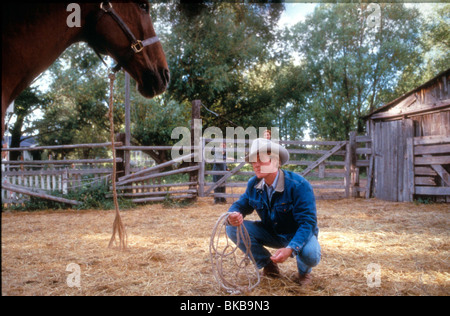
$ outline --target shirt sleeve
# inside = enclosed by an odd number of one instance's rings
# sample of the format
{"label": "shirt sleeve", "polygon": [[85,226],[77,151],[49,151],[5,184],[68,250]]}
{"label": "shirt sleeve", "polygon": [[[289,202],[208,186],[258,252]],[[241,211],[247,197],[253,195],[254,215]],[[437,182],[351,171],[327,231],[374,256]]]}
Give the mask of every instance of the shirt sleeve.
{"label": "shirt sleeve", "polygon": [[315,199],[312,187],[307,181],[302,183],[300,188],[296,189],[296,193],[294,196],[294,204],[293,215],[296,222],[300,224],[294,236],[288,245],[288,247],[293,249],[297,253],[299,253],[305,245],[314,234],[314,230],[317,225],[317,216]]}
{"label": "shirt sleeve", "polygon": [[247,188],[244,194],[240,196],[240,197],[237,201],[232,204],[228,211],[229,212],[240,212],[244,217],[247,215],[251,214],[254,210],[254,208],[250,205],[249,200],[250,190],[254,189],[254,181],[250,180],[247,185]]}

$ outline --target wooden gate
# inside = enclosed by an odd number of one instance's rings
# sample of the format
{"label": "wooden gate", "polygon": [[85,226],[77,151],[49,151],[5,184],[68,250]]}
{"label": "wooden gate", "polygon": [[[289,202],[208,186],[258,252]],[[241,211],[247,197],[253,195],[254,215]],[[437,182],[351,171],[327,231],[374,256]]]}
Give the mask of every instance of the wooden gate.
{"label": "wooden gate", "polygon": [[[356,136],[356,133],[351,133],[349,141],[280,141],[280,144],[286,147],[290,154],[290,160],[284,168],[292,170],[298,174],[308,178],[313,186],[317,199],[332,199],[358,196],[360,192],[369,197],[373,166],[372,153],[369,136]],[[227,164],[229,171],[217,171],[211,170],[206,166],[215,162],[206,162],[204,158],[205,142],[212,139],[201,139],[203,157],[199,167],[199,180],[198,195],[204,197],[210,196],[237,199],[243,192],[236,192],[236,188],[245,188],[248,182],[240,180],[229,181],[234,177],[249,178],[255,174],[251,169],[243,170],[246,164],[242,159],[234,162],[221,161]],[[227,148],[226,151],[234,151],[241,155],[247,153],[249,141],[240,140],[240,144],[245,143],[246,147]],[[359,180],[359,168],[366,168],[369,180],[362,185]],[[219,175],[223,177],[217,182],[207,182],[207,175]],[[230,189],[231,193],[214,192],[215,188],[222,186]],[[222,142],[235,144],[236,140],[213,140],[218,143]],[[298,170],[299,166],[307,166],[302,170]],[[363,149],[360,145],[367,145]]]}
{"label": "wooden gate", "polygon": [[407,139],[407,148],[408,154],[407,158],[410,175],[411,180],[409,184],[410,190],[410,202],[415,196],[423,196],[426,198],[430,196],[441,197],[447,201],[445,202],[450,202],[450,137],[446,136],[425,136],[423,137],[412,137]]}
{"label": "wooden gate", "polygon": [[[197,197],[197,182],[165,183],[150,184],[149,180],[159,179],[177,174],[197,172],[199,166],[197,165],[173,169],[168,171],[160,171],[183,161],[189,161],[196,155],[192,153],[152,167],[143,169],[139,171],[119,178],[117,184],[117,189],[120,196],[131,198],[132,202],[136,203],[155,202],[159,202],[163,201],[168,197],[171,199],[191,199]],[[178,189],[169,190],[174,187]]]}

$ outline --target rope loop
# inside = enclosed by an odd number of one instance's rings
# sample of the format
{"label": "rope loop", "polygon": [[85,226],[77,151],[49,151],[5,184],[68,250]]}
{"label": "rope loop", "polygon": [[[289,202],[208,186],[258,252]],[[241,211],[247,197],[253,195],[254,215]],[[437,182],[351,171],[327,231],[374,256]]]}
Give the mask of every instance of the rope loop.
{"label": "rope loop", "polygon": [[[231,294],[239,294],[253,290],[260,282],[260,277],[258,268],[250,250],[251,244],[249,235],[244,225],[236,226],[236,244],[228,238],[226,231],[229,213],[223,213],[219,218],[213,229],[210,242],[210,255],[213,274],[220,287],[221,287]],[[245,247],[245,251],[241,251],[238,246],[242,242]]]}

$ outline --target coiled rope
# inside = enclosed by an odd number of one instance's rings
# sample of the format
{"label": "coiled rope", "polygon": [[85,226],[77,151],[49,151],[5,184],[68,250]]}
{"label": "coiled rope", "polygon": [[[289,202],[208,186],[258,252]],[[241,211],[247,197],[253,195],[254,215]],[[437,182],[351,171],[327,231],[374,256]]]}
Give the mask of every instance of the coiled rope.
{"label": "coiled rope", "polygon": [[[212,232],[210,243],[210,255],[213,274],[220,287],[221,287],[231,294],[238,294],[251,291],[260,283],[260,277],[258,268],[250,250],[251,244],[249,235],[244,225],[236,226],[236,236],[237,242],[230,241],[226,233],[226,229],[229,213],[226,213],[220,216]],[[242,252],[237,245],[242,241],[245,246],[245,252]]]}

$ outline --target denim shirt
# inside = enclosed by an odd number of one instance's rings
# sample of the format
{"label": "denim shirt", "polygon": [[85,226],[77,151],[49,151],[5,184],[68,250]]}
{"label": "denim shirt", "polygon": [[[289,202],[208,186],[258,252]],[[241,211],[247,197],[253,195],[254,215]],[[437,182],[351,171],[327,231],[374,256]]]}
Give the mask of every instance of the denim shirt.
{"label": "denim shirt", "polygon": [[273,182],[270,186],[266,184],[264,179],[262,179],[263,187],[264,187],[266,192],[268,196],[268,200],[271,201],[271,199],[275,190],[276,186],[277,186],[280,173],[283,171],[279,170]]}
{"label": "denim shirt", "polygon": [[228,212],[239,212],[244,216],[251,214],[255,209],[258,214],[262,223],[266,228],[270,232],[284,238],[289,242],[287,247],[291,248],[298,253],[313,235],[318,236],[317,216],[315,199],[312,187],[303,177],[292,172],[284,170],[279,170],[279,178],[270,203],[264,190],[264,182],[255,176],[249,180],[246,191],[230,208]]}

